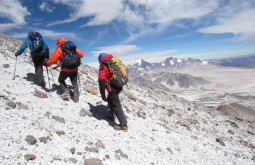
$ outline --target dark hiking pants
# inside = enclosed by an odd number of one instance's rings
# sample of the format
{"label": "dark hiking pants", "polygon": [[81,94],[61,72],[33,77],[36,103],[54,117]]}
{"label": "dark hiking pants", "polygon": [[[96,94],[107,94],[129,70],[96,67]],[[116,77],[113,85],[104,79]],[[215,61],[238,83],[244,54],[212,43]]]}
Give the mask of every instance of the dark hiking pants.
{"label": "dark hiking pants", "polygon": [[111,92],[109,93],[107,98],[108,104],[110,111],[111,114],[115,113],[120,123],[120,125],[125,126],[127,126],[127,121],[123,110],[120,102],[119,95],[120,91],[116,92]]}
{"label": "dark hiking pants", "polygon": [[45,58],[44,56],[40,56],[32,58],[34,64],[35,70],[35,78],[38,84],[39,85],[43,87],[45,87],[45,83],[43,73],[43,62]]}
{"label": "dark hiking pants", "polygon": [[79,98],[79,93],[78,82],[77,84],[78,80],[78,72],[65,72],[61,71],[59,75],[58,82],[60,83],[60,87],[61,87],[63,91],[68,90],[67,85],[65,82],[66,79],[69,78],[70,78],[70,80],[72,84],[74,92],[74,98]]}

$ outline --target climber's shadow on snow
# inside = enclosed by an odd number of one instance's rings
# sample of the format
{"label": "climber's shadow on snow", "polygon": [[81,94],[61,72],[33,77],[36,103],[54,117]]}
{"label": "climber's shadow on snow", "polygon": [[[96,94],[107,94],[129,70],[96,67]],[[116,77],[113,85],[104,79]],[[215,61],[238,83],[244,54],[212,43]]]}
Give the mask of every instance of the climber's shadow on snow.
{"label": "climber's shadow on snow", "polygon": [[[51,84],[51,91],[54,92],[55,92],[59,95],[61,95],[63,92],[60,86],[56,84]],[[50,85],[46,85],[47,87]]]}
{"label": "climber's shadow on snow", "polygon": [[[46,84],[45,88],[43,88],[46,92],[50,92],[57,91],[58,94],[61,94],[61,90],[59,86],[50,82],[50,85],[47,81],[46,83],[45,86]],[[22,79],[24,79],[30,82],[32,83],[30,84],[34,84],[40,86],[42,86],[36,81],[35,74],[33,73],[27,73],[27,76]],[[50,81],[52,81],[51,79]]]}
{"label": "climber's shadow on snow", "polygon": [[27,73],[27,77],[22,78],[25,79],[28,81],[34,83],[32,84],[36,84],[35,79],[35,74],[33,73]]}
{"label": "climber's shadow on snow", "polygon": [[[32,83],[30,84],[34,84],[40,86],[40,84],[38,84],[36,80],[35,75],[34,73],[27,73],[27,76],[22,79],[24,79],[30,82]],[[43,89],[47,92],[49,92],[49,90],[45,88]]]}
{"label": "climber's shadow on snow", "polygon": [[111,120],[109,116],[110,114],[110,112],[107,106],[103,105],[97,105],[95,106],[90,103],[88,103],[90,107],[90,109],[89,109],[93,116],[94,117],[99,120],[103,120],[102,119],[108,122],[109,125],[113,127],[116,123],[112,120]]}

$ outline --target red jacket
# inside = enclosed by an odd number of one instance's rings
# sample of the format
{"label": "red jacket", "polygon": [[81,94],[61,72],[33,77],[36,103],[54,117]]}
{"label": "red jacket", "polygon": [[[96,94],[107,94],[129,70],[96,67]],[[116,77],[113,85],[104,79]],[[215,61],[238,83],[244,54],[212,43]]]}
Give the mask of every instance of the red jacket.
{"label": "red jacket", "polygon": [[104,63],[108,58],[112,58],[113,56],[110,54],[108,54],[104,56],[100,62],[100,67],[98,77],[99,80],[104,80],[106,82],[110,82],[110,74],[109,70],[104,64]]}
{"label": "red jacket", "polygon": [[[51,56],[50,59],[45,63],[49,66],[53,64],[56,64],[58,61],[59,59],[62,64],[63,60],[63,56],[62,52],[61,45],[62,44],[66,42],[65,38],[58,38],[57,43],[56,42],[57,47],[55,51]],[[61,67],[61,71],[68,72],[73,72],[78,71],[78,67],[74,69],[70,69],[64,68]],[[85,56],[84,55],[83,51],[82,51],[78,49],[76,49],[76,51],[81,58]]]}
{"label": "red jacket", "polygon": [[100,62],[100,67],[98,75],[99,84],[100,88],[100,93],[103,94],[104,94],[105,88],[106,88],[108,92],[111,92],[112,91],[109,85],[110,80],[111,76],[110,78],[110,73],[108,67],[106,67],[104,63],[106,60],[106,59],[114,57],[110,54],[108,54],[104,56]]}

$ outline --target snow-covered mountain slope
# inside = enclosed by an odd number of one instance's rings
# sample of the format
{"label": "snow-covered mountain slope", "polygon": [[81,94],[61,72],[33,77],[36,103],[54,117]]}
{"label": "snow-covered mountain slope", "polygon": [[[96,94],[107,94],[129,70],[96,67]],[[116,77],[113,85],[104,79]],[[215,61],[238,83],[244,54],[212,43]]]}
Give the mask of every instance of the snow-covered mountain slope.
{"label": "snow-covered mountain slope", "polygon": [[[0,82],[0,117],[0,164],[8,165],[19,164],[35,165],[44,164],[64,165],[77,164],[102,164],[106,165],[155,164],[165,165],[172,164],[191,165],[228,164],[251,165],[255,163],[254,144],[255,121],[240,117],[235,118],[215,109],[210,109],[202,105],[184,100],[169,92],[147,86],[139,86],[130,82],[120,95],[122,104],[128,121],[129,132],[116,132],[112,127],[113,123],[107,117],[108,113],[107,104],[101,101],[97,80],[97,70],[83,64],[80,68],[80,86],[81,94],[79,104],[69,100],[62,100],[59,96],[60,92],[57,81],[59,70],[49,69],[49,76],[44,72],[48,90],[45,90],[34,84],[34,69],[27,53],[23,54],[17,60],[15,81],[13,80],[15,65],[15,58],[14,53],[20,42],[6,36],[1,36],[0,56],[3,58],[0,62]],[[49,81],[51,88],[49,92]]]}
{"label": "snow-covered mountain slope", "polygon": [[149,68],[153,67],[153,64],[150,63],[143,60],[144,59],[140,59],[138,60],[134,63],[127,66],[127,69],[132,69],[132,68],[136,69],[143,68]]}

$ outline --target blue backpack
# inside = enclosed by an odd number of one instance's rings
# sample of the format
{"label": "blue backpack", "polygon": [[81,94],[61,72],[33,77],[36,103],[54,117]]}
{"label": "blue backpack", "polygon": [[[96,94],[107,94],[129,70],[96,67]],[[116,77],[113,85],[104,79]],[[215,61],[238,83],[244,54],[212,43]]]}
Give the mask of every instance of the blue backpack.
{"label": "blue backpack", "polygon": [[61,47],[63,55],[63,61],[62,66],[63,68],[74,69],[78,67],[81,63],[81,59],[77,52],[76,51],[76,45],[71,41],[67,41],[67,42],[62,44]]}
{"label": "blue backpack", "polygon": [[28,45],[30,49],[30,51],[33,57],[34,56],[43,56],[41,55],[49,56],[49,49],[48,47],[44,42],[40,33],[36,32],[29,32],[28,37],[29,41],[28,39]]}

